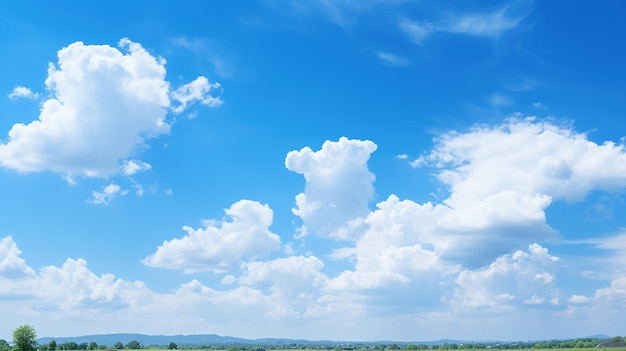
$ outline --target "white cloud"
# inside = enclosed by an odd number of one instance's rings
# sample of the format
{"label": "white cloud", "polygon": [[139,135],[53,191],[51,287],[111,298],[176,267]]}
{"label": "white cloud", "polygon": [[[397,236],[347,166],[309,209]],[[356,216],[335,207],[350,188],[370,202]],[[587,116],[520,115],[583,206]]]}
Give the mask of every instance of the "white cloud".
{"label": "white cloud", "polygon": [[223,102],[220,98],[210,95],[211,90],[218,89],[221,85],[218,83],[209,83],[208,79],[202,76],[189,83],[182,86],[171,94],[172,99],[179,102],[179,106],[172,107],[172,112],[179,114],[187,108],[187,105],[196,101],[200,102],[201,104],[212,108],[221,106]]}
{"label": "white cloud", "polygon": [[127,194],[128,190],[123,189],[118,185],[113,183],[110,184],[102,187],[102,192],[92,191],[92,197],[88,201],[89,203],[98,205],[103,203],[104,205],[109,204],[112,200],[118,196],[123,196]]}
{"label": "white cloud", "polygon": [[407,66],[410,62],[405,58],[400,57],[393,54],[392,53],[377,51],[376,54],[379,59],[383,62],[390,65],[395,66]]}
{"label": "white cloud", "polygon": [[34,93],[30,88],[22,86],[16,86],[10,94],[8,95],[10,99],[14,100],[19,98],[36,99],[40,96],[39,95],[38,93]]}
{"label": "white cloud", "polygon": [[86,261],[82,259],[67,259],[61,267],[51,266],[43,267],[38,273],[28,266],[20,256],[21,252],[10,236],[0,239],[0,286],[9,285],[13,288],[8,290],[0,288],[0,296],[22,291],[24,300],[30,301],[28,309],[34,309],[28,313],[36,314],[43,311],[54,310],[109,310],[125,308],[142,300],[149,299],[150,292],[142,282],[127,282],[116,278],[110,274],[106,274],[99,277],[93,274],[87,267]]}
{"label": "white cloud", "polygon": [[[465,270],[459,274],[457,281],[458,287],[454,295],[452,303],[460,309],[500,311],[511,310],[514,306],[514,302],[536,305],[541,304],[547,299],[551,300],[560,293],[552,283],[536,279],[537,275],[549,274],[558,268],[559,258],[549,255],[548,250],[537,244],[531,244],[527,251],[517,251],[510,255],[503,255],[486,267],[475,271]],[[507,295],[506,299],[499,298]]]}
{"label": "white cloud", "polygon": [[301,218],[304,223],[300,230],[303,235],[312,234],[324,237],[329,237],[349,240],[353,227],[359,227],[358,217],[365,216],[369,212],[368,205],[374,194],[373,184],[375,177],[368,169],[367,164],[370,154],[376,150],[377,145],[370,141],[352,140],[342,137],[337,142],[327,141],[323,144],[321,150],[314,152],[308,147],[288,153],[285,162],[287,169],[305,175],[305,192],[296,196],[296,202],[297,208],[293,208],[293,213]]}
{"label": "white cloud", "polygon": [[273,220],[273,212],[268,205],[263,205],[257,202],[248,200],[240,200],[224,211],[232,221],[218,221],[210,220],[205,222],[205,229],[195,229],[185,226],[186,236],[163,242],[156,252],[142,260],[145,265],[156,267],[182,270],[186,273],[203,271],[226,272],[239,269],[241,259],[252,259],[264,256],[280,248],[280,237],[268,229]]}
{"label": "white cloud", "polygon": [[511,12],[511,7],[508,6],[490,13],[482,13],[466,14],[449,19],[440,29],[446,32],[477,36],[497,37],[506,31],[515,28],[523,19],[526,15],[513,15]]}
{"label": "white cloud", "polygon": [[400,27],[408,34],[415,43],[419,44],[434,32],[438,29],[431,24],[427,23],[420,23],[406,19],[403,19],[400,23]]}
{"label": "white cloud", "polygon": [[404,160],[408,159],[408,155],[406,154],[398,154],[395,158],[399,159]]}
{"label": "white cloud", "polygon": [[496,107],[501,106],[507,106],[513,104],[513,100],[509,97],[501,93],[493,93],[488,100],[489,104]]}
{"label": "white cloud", "polygon": [[0,279],[6,278],[7,279],[20,279],[34,276],[35,272],[31,268],[27,266],[24,260],[20,257],[21,251],[13,240],[11,236],[8,236],[0,239]]}
{"label": "white cloud", "polygon": [[590,298],[580,295],[573,295],[566,301],[570,304],[575,305],[583,305],[588,304],[591,300]]}
{"label": "white cloud", "polygon": [[10,129],[8,142],[0,145],[0,165],[22,172],[51,171],[67,176],[108,177],[119,171],[118,160],[128,158],[145,148],[147,139],[170,132],[170,125],[166,120],[168,109],[182,110],[188,102],[199,100],[203,103],[216,106],[206,94],[207,82],[203,76],[172,94],[174,99],[181,99],[181,106],[172,107],[170,97],[170,84],[166,79],[165,60],[151,55],[139,44],[123,38],[119,43],[120,49],[105,45],[86,45],[81,42],[76,42],[58,51],[58,63],[49,65],[46,86],[52,97],[43,102],[39,118],[28,124],[17,123]]}
{"label": "white cloud", "polygon": [[125,160],[121,168],[121,173],[126,176],[130,176],[135,174],[135,173],[143,171],[149,170],[153,167],[149,164],[138,160]]}
{"label": "white cloud", "polygon": [[533,118],[512,118],[497,126],[477,126],[464,133],[453,132],[447,133],[436,139],[436,144],[432,152],[422,157],[420,163],[427,162],[440,169],[438,179],[451,187],[452,194],[446,202],[449,206],[456,207],[477,199],[484,199],[511,189],[530,196],[540,194],[556,199],[563,199],[571,201],[581,199],[591,190],[608,190],[626,187],[626,152],[623,145],[608,141],[600,145],[588,139],[585,134],[575,132],[571,127],[558,125],[547,121],[537,121]]}
{"label": "white cloud", "polygon": [[450,33],[482,37],[498,37],[507,31],[517,27],[526,16],[528,12],[518,6],[508,5],[493,12],[485,13],[470,13],[459,15],[453,15],[443,20],[432,22],[423,22],[412,21],[405,18],[400,21],[399,25],[411,38],[415,42],[419,44],[425,39],[437,32]]}
{"label": "white cloud", "polygon": [[319,291],[325,285],[327,278],[321,271],[324,265],[317,257],[290,256],[286,258],[281,258],[270,261],[247,263],[245,273],[239,278],[240,284],[253,287],[259,287],[268,286],[273,303],[273,308],[268,315],[273,317],[298,316],[305,314],[310,305],[315,305],[315,301],[319,298]]}
{"label": "white cloud", "polygon": [[105,274],[99,277],[94,274],[88,269],[86,260],[81,259],[67,259],[61,267],[51,266],[43,267],[37,279],[39,285],[37,294],[41,299],[39,308],[49,308],[53,307],[62,310],[87,309],[117,309],[127,307],[138,302],[137,299],[149,298],[151,294],[142,282],[129,282],[117,279],[111,274]]}
{"label": "white cloud", "polygon": [[231,275],[227,275],[223,277],[221,281],[221,284],[228,285],[234,284],[235,283],[237,279],[235,276]]}

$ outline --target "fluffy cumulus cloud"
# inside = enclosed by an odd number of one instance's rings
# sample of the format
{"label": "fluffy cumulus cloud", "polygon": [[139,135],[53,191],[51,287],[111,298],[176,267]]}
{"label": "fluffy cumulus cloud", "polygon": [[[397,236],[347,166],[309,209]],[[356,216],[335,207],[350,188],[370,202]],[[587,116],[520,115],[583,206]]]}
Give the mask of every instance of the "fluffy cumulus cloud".
{"label": "fluffy cumulus cloud", "polygon": [[[546,210],[554,201],[581,201],[590,191],[622,189],[626,184],[626,152],[623,145],[610,142],[596,143],[570,126],[548,120],[513,118],[495,126],[477,126],[461,132],[450,132],[436,138],[434,148],[411,164],[434,170],[434,176],[450,191],[442,201],[421,203],[390,194],[373,209],[368,208],[374,194],[374,176],[366,164],[377,146],[371,141],[344,139],[325,142],[317,152],[309,147],[287,153],[285,167],[304,176],[305,191],[297,196],[293,213],[302,219],[301,233],[332,240],[336,248],[329,256],[295,255],[290,244],[280,251],[281,238],[270,230],[274,214],[268,205],[242,199],[225,210],[225,219],[205,221],[202,228],[183,227],[187,235],[165,241],[142,262],[147,266],[180,270],[189,274],[207,272],[225,274],[214,287],[202,280],[202,273],[168,293],[155,293],[140,282],[127,282],[109,274],[97,275],[88,270],[85,259],[68,259],[59,267],[47,266],[37,272],[27,266],[11,236],[0,240],[0,296],[25,300],[17,314],[52,318],[57,311],[74,311],[71,315],[89,324],[89,315],[121,326],[144,325],[147,333],[177,333],[172,324],[193,333],[210,331],[227,335],[254,326],[257,333],[272,335],[300,330],[313,330],[322,333],[303,337],[363,337],[363,324],[385,328],[366,331],[373,338],[393,337],[399,324],[445,337],[441,332],[481,321],[495,330],[506,330],[499,324],[522,322],[531,327],[529,338],[568,318],[606,315],[602,327],[618,325],[626,298],[626,279],[623,271],[626,234],[584,243],[609,252],[602,264],[610,264],[611,276],[598,277],[607,283],[593,292],[561,285],[561,270],[567,257],[556,257],[547,246],[557,234],[547,223]],[[128,176],[149,166],[135,160],[123,163]],[[18,311],[16,307],[0,300],[0,308]],[[498,317],[484,321],[483,315]],[[466,337],[490,337],[471,334]]]}
{"label": "fluffy cumulus cloud", "polygon": [[519,250],[510,255],[503,255],[488,266],[477,270],[465,270],[460,273],[456,281],[458,286],[454,296],[453,304],[459,309],[484,310],[502,312],[511,310],[520,304],[534,305],[549,304],[559,304],[559,292],[555,287],[555,275],[558,268],[559,258],[550,255],[547,249],[537,244],[531,244],[526,251]]}
{"label": "fluffy cumulus cloud", "polygon": [[39,96],[39,94],[32,91],[30,88],[22,86],[16,86],[12,92],[8,95],[11,100],[20,99],[18,98],[37,99]]}
{"label": "fluffy cumulus cloud", "polygon": [[[452,207],[463,206],[470,202],[503,194],[512,191],[530,196],[538,194],[571,201],[580,200],[592,190],[608,190],[626,187],[626,151],[623,144],[619,144],[609,141],[599,144],[589,140],[585,134],[575,132],[570,126],[554,124],[549,121],[537,121],[531,117],[526,119],[512,118],[499,125],[493,126],[477,126],[465,133],[450,132],[436,139],[436,145],[432,151],[414,162],[416,166],[425,163],[432,165],[440,169],[438,177],[441,182],[450,186],[452,193],[446,204]],[[537,206],[546,206],[544,202],[537,202]]]}
{"label": "fluffy cumulus cloud", "polygon": [[67,259],[61,267],[49,266],[42,268],[38,275],[37,281],[40,285],[37,294],[40,298],[40,308],[54,308],[64,310],[70,310],[117,309],[124,308],[137,303],[142,299],[148,299],[151,294],[142,282],[128,282],[118,278],[111,274],[105,274],[101,276],[96,275],[88,269],[85,259]]}
{"label": "fluffy cumulus cloud", "polygon": [[352,231],[351,227],[356,225],[360,217],[366,216],[369,211],[368,205],[374,194],[373,182],[375,178],[366,165],[371,153],[375,151],[377,147],[372,141],[353,140],[343,137],[336,141],[326,141],[322,146],[321,150],[315,151],[308,147],[292,151],[287,154],[285,162],[287,169],[303,175],[306,183],[304,192],[296,196],[296,207],[292,212],[303,220],[303,225],[300,230],[303,235],[313,234],[318,236],[342,239],[349,239]]}
{"label": "fluffy cumulus cloud", "polygon": [[117,279],[111,274],[97,276],[88,269],[86,260],[80,259],[67,259],[61,267],[51,266],[43,267],[37,272],[27,265],[24,259],[20,257],[21,252],[10,236],[0,239],[0,286],[11,286],[11,289],[0,288],[0,300],[12,299],[18,297],[18,301],[26,302],[19,313],[35,316],[53,311],[65,311],[71,314],[80,311],[85,314],[92,314],[98,311],[108,311],[122,309],[140,303],[148,302],[152,294],[142,282],[130,282]]}
{"label": "fluffy cumulus cloud", "polygon": [[[493,276],[485,267],[509,267],[512,259],[518,266],[529,260],[537,261],[539,257],[546,258],[546,266],[554,262],[543,248],[533,243],[553,239],[557,234],[546,222],[546,208],[555,200],[579,201],[590,190],[620,188],[626,185],[623,167],[626,163],[623,146],[608,142],[598,145],[570,127],[533,119],[513,118],[500,125],[476,127],[462,133],[456,132],[445,134],[437,139],[434,149],[414,162],[414,166],[428,165],[437,170],[437,179],[449,186],[450,196],[440,203],[418,203],[392,195],[377,205],[377,209],[363,216],[353,234],[356,244],[335,250],[332,258],[354,260],[355,266],[328,280],[327,288],[336,291],[361,291],[384,290],[391,285],[413,289],[415,282],[435,286],[461,284],[480,275],[474,271]],[[503,299],[502,304],[512,301],[535,306],[557,301],[556,292],[547,288],[543,291],[535,289],[536,294],[524,295],[517,291],[509,291],[486,297]],[[536,287],[553,285],[555,279],[554,266],[542,272],[539,268],[526,279]],[[507,283],[502,279],[494,279],[494,286]],[[530,245],[528,253],[515,250]],[[344,225],[355,222],[344,218]],[[442,296],[432,295],[433,302]],[[479,304],[475,301],[465,305]]]}
{"label": "fluffy cumulus cloud", "polygon": [[182,228],[188,233],[183,238],[177,238],[164,242],[155,253],[143,259],[143,263],[149,266],[183,270],[187,273],[202,271],[227,272],[240,268],[241,259],[253,259],[262,257],[280,248],[280,237],[268,229],[273,220],[273,212],[268,205],[263,205],[257,202],[248,200],[240,200],[224,211],[232,219],[219,221],[211,220],[205,221],[205,228],[196,229],[186,226]]}
{"label": "fluffy cumulus cloud", "polygon": [[24,260],[20,257],[21,251],[13,240],[11,236],[0,239],[0,279],[16,279],[25,278],[33,276],[35,272],[31,268],[27,266]]}
{"label": "fluffy cumulus cloud", "polygon": [[321,271],[324,265],[322,261],[316,257],[292,256],[263,262],[252,262],[247,264],[245,272],[239,279],[241,285],[256,287],[268,287],[273,303],[273,308],[268,315],[273,317],[292,316],[299,316],[306,313],[308,308],[314,305],[319,296],[320,289],[326,284],[327,278]]}
{"label": "fluffy cumulus cloud", "polygon": [[[51,171],[67,176],[108,177],[120,171],[119,161],[134,155],[146,147],[146,140],[169,132],[171,124],[166,118],[169,110],[179,112],[195,100],[212,107],[218,106],[220,100],[211,96],[209,90],[215,86],[202,77],[172,92],[166,79],[165,59],[152,55],[139,44],[123,38],[119,43],[119,49],[108,45],[87,45],[81,42],[73,43],[58,51],[58,63],[49,65],[46,87],[52,97],[43,102],[39,118],[28,124],[16,123],[9,132],[7,142],[0,145],[0,165],[22,172]],[[33,95],[23,89],[15,92],[16,96]],[[179,102],[177,106],[172,106],[172,100]]]}

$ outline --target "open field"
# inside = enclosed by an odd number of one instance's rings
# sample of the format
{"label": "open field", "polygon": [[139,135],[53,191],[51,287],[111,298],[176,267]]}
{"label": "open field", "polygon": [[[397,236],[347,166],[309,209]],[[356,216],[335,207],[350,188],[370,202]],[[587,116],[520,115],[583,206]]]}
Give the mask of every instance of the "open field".
{"label": "open field", "polygon": [[[588,351],[593,350],[616,351],[626,351],[626,347],[609,347],[605,348],[569,348],[568,350]],[[180,347],[179,350],[209,351],[231,351],[231,349],[203,349],[188,347]],[[267,348],[267,350],[278,351],[292,351],[296,350],[305,351],[319,351],[319,348],[283,349],[277,349]],[[554,348],[550,349],[546,348],[533,348],[529,349],[525,349],[523,350],[544,351],[550,351],[559,350],[559,348]],[[167,350],[164,348],[145,348],[140,351],[162,351]],[[373,348],[354,348],[354,350],[373,350]],[[249,350],[254,350],[254,348],[250,346]],[[488,349],[499,349],[492,347]],[[514,347],[509,349],[515,349]]]}

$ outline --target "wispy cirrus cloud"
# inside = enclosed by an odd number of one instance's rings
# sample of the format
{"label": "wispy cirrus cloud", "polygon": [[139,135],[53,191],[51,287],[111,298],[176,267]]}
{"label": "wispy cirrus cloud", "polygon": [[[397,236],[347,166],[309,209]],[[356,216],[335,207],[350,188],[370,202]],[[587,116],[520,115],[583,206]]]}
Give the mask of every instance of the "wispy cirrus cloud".
{"label": "wispy cirrus cloud", "polygon": [[408,59],[404,58],[388,52],[376,51],[376,55],[382,62],[392,66],[406,66],[410,63]]}
{"label": "wispy cirrus cloud", "polygon": [[399,25],[411,38],[415,43],[420,43],[428,37],[439,32],[481,37],[496,38],[500,36],[507,31],[511,30],[518,26],[524,19],[528,15],[529,11],[526,6],[516,3],[505,6],[497,10],[489,12],[480,12],[451,15],[444,19],[433,21],[421,21],[404,18],[400,21]]}

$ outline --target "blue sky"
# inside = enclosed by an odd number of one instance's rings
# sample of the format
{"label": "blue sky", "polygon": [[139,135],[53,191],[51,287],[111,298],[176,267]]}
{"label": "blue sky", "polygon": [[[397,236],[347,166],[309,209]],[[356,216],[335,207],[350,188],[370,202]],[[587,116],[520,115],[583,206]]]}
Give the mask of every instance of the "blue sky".
{"label": "blue sky", "polygon": [[624,190],[626,186],[624,32],[624,2],[549,1],[266,1],[245,2],[97,2],[85,3],[3,2],[0,6],[0,243],[0,338],[8,339],[16,325],[33,324],[40,336],[70,336],[122,332],[154,334],[211,333],[251,338],[270,337],[353,340],[522,339],[568,338],[596,334],[621,335],[626,302],[626,246]]}

